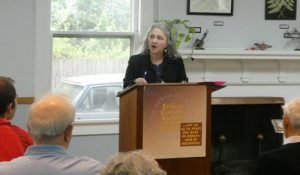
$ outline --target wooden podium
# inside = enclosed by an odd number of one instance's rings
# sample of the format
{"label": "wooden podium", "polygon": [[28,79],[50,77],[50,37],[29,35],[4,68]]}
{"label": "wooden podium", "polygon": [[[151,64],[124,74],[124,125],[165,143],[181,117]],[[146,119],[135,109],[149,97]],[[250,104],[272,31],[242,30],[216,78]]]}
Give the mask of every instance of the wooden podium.
{"label": "wooden podium", "polygon": [[143,86],[139,85],[135,85],[123,91],[119,94],[120,98],[119,144],[119,151],[121,152],[142,149],[152,154],[159,163],[162,168],[167,171],[168,175],[210,175],[211,147],[211,92],[224,87],[209,83],[185,83],[187,84],[177,83],[171,84],[150,84]]}

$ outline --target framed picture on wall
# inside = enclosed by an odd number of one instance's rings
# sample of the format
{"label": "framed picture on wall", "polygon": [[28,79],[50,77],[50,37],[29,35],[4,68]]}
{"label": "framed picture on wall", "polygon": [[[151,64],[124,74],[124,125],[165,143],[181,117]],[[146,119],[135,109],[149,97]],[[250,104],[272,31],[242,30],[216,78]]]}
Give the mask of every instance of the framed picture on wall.
{"label": "framed picture on wall", "polygon": [[296,20],[297,0],[276,0],[278,1],[270,0],[265,0],[265,19],[268,20]]}
{"label": "framed picture on wall", "polygon": [[232,16],[233,14],[233,0],[187,0],[187,14],[190,15],[223,15]]}

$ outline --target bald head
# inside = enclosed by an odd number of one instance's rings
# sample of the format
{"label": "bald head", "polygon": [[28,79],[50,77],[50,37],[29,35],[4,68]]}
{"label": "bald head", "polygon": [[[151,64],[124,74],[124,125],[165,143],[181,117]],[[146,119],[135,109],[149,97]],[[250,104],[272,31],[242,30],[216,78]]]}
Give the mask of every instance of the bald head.
{"label": "bald head", "polygon": [[28,123],[28,128],[32,136],[35,141],[52,141],[64,135],[67,128],[71,125],[74,120],[75,115],[75,111],[74,107],[69,100],[62,96],[58,95],[48,95],[39,100],[32,105],[29,112]]}
{"label": "bald head", "polygon": [[296,135],[300,135],[300,98],[295,98],[287,103],[283,106],[284,118],[284,127],[286,131],[287,136]]}

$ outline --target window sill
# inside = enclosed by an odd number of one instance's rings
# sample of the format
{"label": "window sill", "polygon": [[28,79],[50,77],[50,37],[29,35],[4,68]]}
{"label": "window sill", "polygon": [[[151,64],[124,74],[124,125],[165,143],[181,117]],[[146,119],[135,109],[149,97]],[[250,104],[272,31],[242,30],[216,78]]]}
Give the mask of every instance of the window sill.
{"label": "window sill", "polygon": [[119,119],[111,119],[107,120],[89,120],[75,121],[74,124],[73,136],[88,135],[93,135],[112,134],[119,134]]}

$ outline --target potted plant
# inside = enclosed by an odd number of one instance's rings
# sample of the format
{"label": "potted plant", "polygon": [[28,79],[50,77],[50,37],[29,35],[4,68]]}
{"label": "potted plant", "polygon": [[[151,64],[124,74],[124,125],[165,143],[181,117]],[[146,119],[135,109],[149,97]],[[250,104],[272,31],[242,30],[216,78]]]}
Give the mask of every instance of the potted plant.
{"label": "potted plant", "polygon": [[164,23],[169,27],[172,37],[175,38],[176,42],[176,47],[178,48],[181,44],[183,42],[187,42],[191,41],[192,37],[195,32],[195,28],[191,26],[189,20],[174,19],[170,20],[166,19],[162,19],[157,21],[158,22]]}

